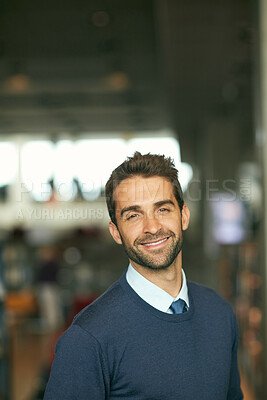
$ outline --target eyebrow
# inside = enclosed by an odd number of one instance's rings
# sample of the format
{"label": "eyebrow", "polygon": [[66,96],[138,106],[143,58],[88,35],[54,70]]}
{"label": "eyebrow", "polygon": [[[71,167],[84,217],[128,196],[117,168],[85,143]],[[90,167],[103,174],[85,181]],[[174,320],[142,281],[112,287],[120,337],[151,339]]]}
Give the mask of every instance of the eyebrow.
{"label": "eyebrow", "polygon": [[[120,215],[122,217],[124,213],[128,212],[129,211],[141,211],[141,209],[140,205],[134,205],[126,207],[121,210]],[[164,205],[168,204],[174,206],[175,206],[174,202],[171,200],[166,200],[159,201],[155,203],[154,204],[154,208],[157,208]]]}
{"label": "eyebrow", "polygon": [[163,200],[155,203],[155,208],[165,205],[169,205],[167,204],[175,206],[174,202],[171,200]]}

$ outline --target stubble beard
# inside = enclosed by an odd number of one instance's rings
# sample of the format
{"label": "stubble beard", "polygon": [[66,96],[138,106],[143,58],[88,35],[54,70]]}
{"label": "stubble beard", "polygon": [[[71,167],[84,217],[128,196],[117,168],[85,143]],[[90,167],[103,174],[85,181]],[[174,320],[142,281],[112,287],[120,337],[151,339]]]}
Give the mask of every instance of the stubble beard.
{"label": "stubble beard", "polygon": [[151,254],[147,254],[140,249],[141,243],[140,239],[135,241],[133,246],[128,246],[121,237],[123,247],[129,259],[135,263],[141,266],[151,270],[165,270],[169,268],[177,257],[182,249],[183,240],[182,231],[178,238],[175,235],[172,231],[168,231],[160,234],[147,236],[146,240],[151,241],[158,240],[165,237],[170,237],[167,239],[172,241],[167,249],[161,249],[153,251]]}

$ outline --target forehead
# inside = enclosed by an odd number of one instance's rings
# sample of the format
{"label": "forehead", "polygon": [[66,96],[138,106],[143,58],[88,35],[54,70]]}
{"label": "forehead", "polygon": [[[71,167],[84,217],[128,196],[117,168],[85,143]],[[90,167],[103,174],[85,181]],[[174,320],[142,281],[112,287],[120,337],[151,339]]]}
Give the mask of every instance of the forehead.
{"label": "forehead", "polygon": [[114,198],[117,208],[121,208],[129,204],[136,204],[141,205],[147,203],[152,203],[170,199],[175,200],[173,188],[170,182],[167,178],[158,176],[146,178],[139,176],[134,177],[130,178],[124,180],[119,184],[115,190],[114,194]]}

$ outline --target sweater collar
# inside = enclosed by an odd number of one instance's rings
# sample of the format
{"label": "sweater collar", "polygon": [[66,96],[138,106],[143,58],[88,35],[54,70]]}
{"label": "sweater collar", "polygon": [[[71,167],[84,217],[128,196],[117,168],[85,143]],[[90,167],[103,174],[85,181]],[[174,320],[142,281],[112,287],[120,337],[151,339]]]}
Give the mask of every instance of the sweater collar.
{"label": "sweater collar", "polygon": [[185,274],[182,269],[182,285],[181,289],[179,293],[175,298],[159,287],[147,279],[134,269],[130,263],[128,269],[126,273],[126,279],[128,283],[132,288],[142,299],[153,307],[157,309],[162,312],[171,313],[169,308],[173,301],[180,299],[184,300],[189,309],[189,302],[187,282]]}

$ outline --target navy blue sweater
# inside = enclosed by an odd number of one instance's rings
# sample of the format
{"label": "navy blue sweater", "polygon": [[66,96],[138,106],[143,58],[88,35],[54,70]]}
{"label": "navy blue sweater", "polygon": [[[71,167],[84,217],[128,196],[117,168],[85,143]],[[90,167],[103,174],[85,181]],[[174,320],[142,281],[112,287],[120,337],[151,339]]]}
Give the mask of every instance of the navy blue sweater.
{"label": "navy blue sweater", "polygon": [[55,357],[45,395],[44,400],[100,400],[109,399],[158,400],[243,400],[237,363],[237,327],[235,317],[229,304],[211,289],[188,281],[190,308],[185,314],[174,315],[161,312],[144,302],[129,285],[124,274],[121,279],[113,285],[100,297],[76,316],[70,328],[62,335],[57,344]]}

